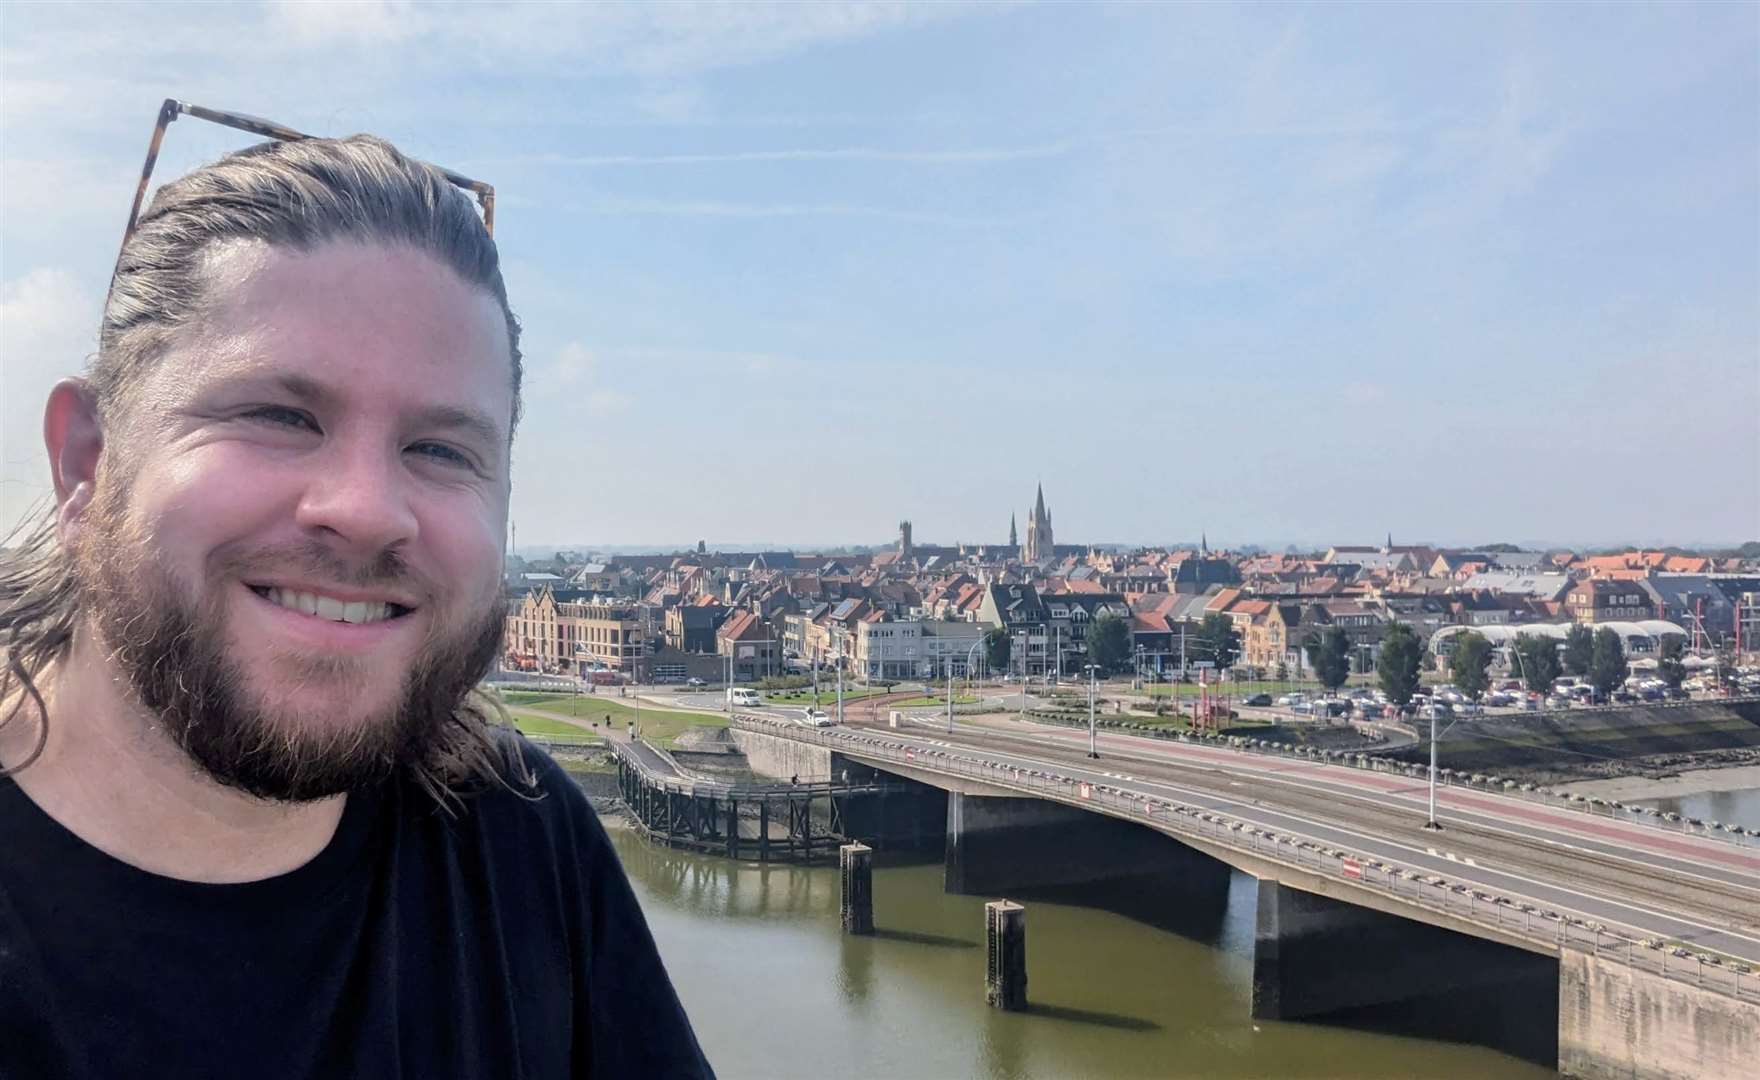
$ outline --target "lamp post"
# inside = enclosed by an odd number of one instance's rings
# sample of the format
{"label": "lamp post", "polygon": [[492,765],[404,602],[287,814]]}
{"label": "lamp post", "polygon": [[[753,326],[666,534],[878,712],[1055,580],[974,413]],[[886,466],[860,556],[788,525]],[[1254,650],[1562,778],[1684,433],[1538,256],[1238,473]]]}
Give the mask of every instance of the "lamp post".
{"label": "lamp post", "polygon": [[1096,709],[1097,675],[1098,665],[1090,663],[1085,666],[1090,676],[1089,699],[1089,724],[1090,746],[1087,756],[1094,759],[1098,758],[1096,742]]}
{"label": "lamp post", "polygon": [[[953,697],[951,662],[947,662],[947,711],[948,733],[952,734],[954,730]],[[967,652],[967,677],[969,682],[977,650],[983,646],[984,642],[981,637]]]}

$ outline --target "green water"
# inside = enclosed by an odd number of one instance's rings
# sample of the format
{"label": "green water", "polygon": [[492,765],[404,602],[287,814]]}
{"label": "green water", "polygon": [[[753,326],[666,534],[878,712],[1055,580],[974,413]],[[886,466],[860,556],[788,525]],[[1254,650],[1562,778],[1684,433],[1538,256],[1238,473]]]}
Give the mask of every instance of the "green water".
{"label": "green water", "polygon": [[1250,877],[1233,876],[1227,908],[1191,918],[1179,933],[1106,911],[1028,898],[1029,1013],[1008,1015],[986,1007],[983,998],[982,898],[944,894],[939,863],[875,868],[875,938],[846,938],[838,924],[838,874],[832,868],[757,866],[653,846],[625,828],[612,834],[700,1038],[721,1076],[729,1078],[968,1077],[1543,1077],[1551,1071],[1486,1048],[1320,1024],[1253,1021],[1249,1012],[1255,885]]}

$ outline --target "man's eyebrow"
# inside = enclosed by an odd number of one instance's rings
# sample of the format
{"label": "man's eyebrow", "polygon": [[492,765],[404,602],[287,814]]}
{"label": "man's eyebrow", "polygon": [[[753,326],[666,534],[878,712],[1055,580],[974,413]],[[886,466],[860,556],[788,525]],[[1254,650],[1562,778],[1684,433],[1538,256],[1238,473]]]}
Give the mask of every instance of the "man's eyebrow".
{"label": "man's eyebrow", "polygon": [[417,426],[424,428],[433,428],[461,430],[480,440],[488,447],[495,447],[506,439],[503,430],[483,413],[477,410],[454,406],[433,406],[421,410],[416,414]]}
{"label": "man's eyebrow", "polygon": [[[495,447],[507,440],[505,431],[482,411],[455,405],[436,405],[417,410],[413,415],[414,425],[419,428],[463,431],[484,443],[488,447]],[[232,383],[236,387],[261,381],[284,391],[297,400],[319,406],[336,404],[340,396],[321,383],[306,376],[294,373],[278,373],[265,377],[247,377]]]}

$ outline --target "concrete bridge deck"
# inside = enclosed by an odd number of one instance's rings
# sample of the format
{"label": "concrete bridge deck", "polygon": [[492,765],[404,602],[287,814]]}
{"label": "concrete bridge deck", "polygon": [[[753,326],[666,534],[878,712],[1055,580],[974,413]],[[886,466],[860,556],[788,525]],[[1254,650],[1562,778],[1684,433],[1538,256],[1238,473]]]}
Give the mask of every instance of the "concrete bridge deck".
{"label": "concrete bridge deck", "polygon": [[1100,760],[1086,758],[1087,733],[1017,721],[956,722],[954,732],[894,729],[860,724],[824,731],[742,719],[774,736],[826,746],[848,757],[931,782],[936,775],[984,785],[999,795],[1024,793],[1146,823],[1248,872],[1552,955],[1568,942],[1638,966],[1663,970],[1760,1001],[1760,976],[1741,969],[1760,967],[1760,852],[1751,847],[1630,824],[1480,791],[1446,788],[1439,798],[1440,833],[1425,831],[1427,788],[1410,778],[1304,760],[1271,758],[1219,747],[1107,734],[1100,736]]}

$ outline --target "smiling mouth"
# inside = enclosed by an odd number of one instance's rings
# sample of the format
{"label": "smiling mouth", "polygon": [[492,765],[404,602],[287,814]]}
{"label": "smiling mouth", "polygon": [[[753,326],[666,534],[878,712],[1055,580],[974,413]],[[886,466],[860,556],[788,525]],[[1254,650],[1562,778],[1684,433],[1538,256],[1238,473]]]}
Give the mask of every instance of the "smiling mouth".
{"label": "smiling mouth", "polygon": [[354,624],[371,624],[404,617],[412,612],[412,608],[386,601],[346,601],[316,593],[259,585],[248,585],[250,589],[261,598],[289,610],[333,621]]}

